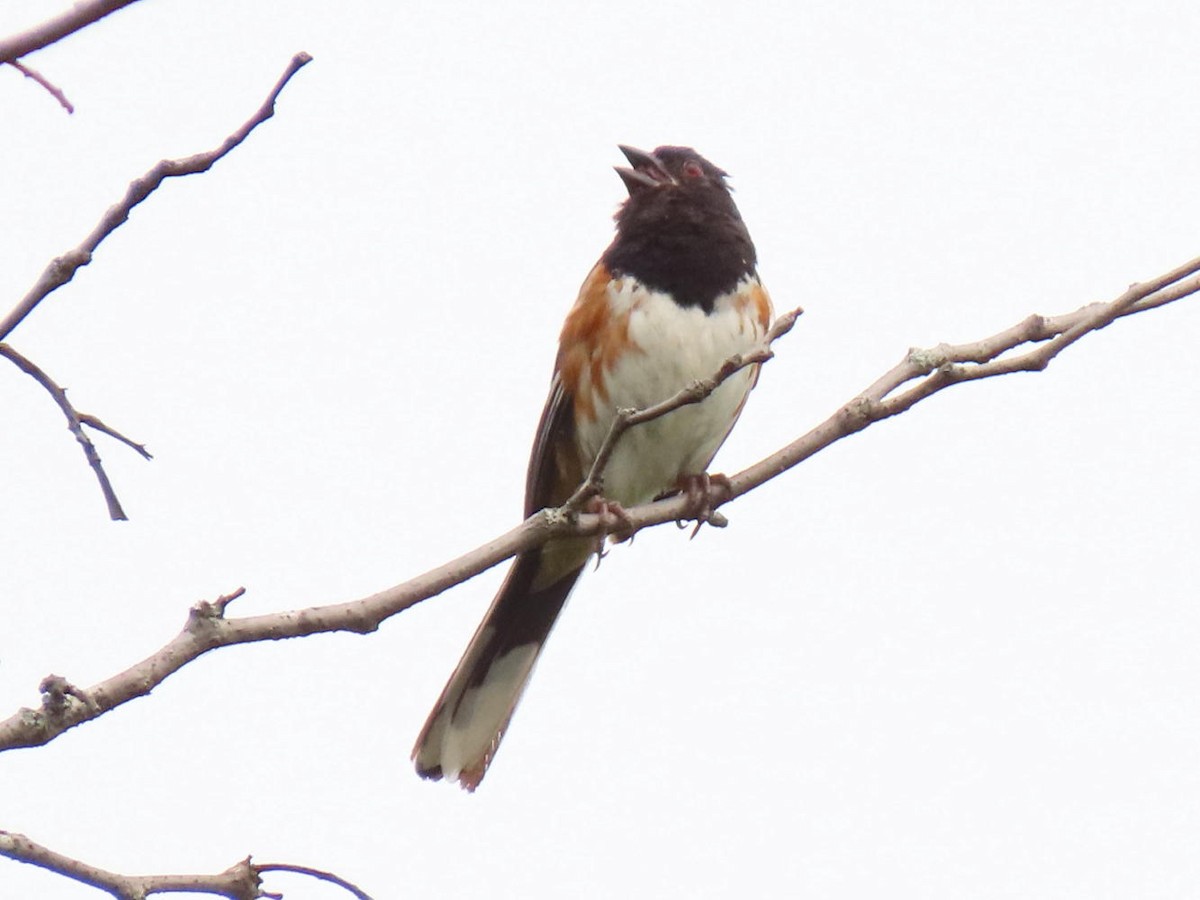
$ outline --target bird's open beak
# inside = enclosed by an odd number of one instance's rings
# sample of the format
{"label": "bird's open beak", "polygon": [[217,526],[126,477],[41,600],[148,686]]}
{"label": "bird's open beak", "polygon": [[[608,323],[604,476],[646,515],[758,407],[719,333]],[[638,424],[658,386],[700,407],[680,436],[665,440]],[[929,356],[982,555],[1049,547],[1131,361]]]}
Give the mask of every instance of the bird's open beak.
{"label": "bird's open beak", "polygon": [[630,163],[632,167],[614,167],[632,196],[637,191],[655,187],[665,183],[674,183],[674,179],[661,163],[653,154],[625,145],[617,145]]}

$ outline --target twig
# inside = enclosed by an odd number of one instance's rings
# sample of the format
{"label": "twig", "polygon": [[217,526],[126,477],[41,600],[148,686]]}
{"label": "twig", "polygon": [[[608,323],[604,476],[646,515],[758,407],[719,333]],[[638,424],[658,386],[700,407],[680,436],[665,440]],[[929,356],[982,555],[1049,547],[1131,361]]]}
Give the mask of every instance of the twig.
{"label": "twig", "polygon": [[73,114],[74,107],[63,91],[35,70],[18,60],[11,60],[7,63],[22,73],[25,77],[33,80],[40,85],[58,101],[68,114]]}
{"label": "twig", "polygon": [[[957,345],[942,344],[927,350],[912,348],[900,363],[810,432],[763,460],[731,478],[728,500],[741,496],[796,465],[840,439],[908,409],[951,385],[1018,372],[1043,371],[1053,358],[1084,335],[1102,329],[1118,318],[1154,309],[1200,291],[1200,258],[1196,258],[1157,278],[1133,286],[1112,301],[1087,305],[1073,312],[1053,317],[1031,316],[1009,328],[983,340]],[[1005,355],[1027,343],[1042,345],[1020,354]],[[899,389],[913,380],[917,383],[897,395]]]}
{"label": "twig", "polygon": [[790,331],[804,310],[799,307],[779,316],[756,347],[744,354],[738,354],[727,359],[716,373],[708,378],[694,382],[660,403],[640,410],[627,408],[619,409],[584,481],[563,506],[564,511],[574,512],[583,508],[587,501],[601,492],[604,472],[621,438],[630,428],[661,417],[684,406],[696,404],[707,398],[725,381],[741,370],[753,365],[759,365],[773,358],[772,344]]}
{"label": "twig", "polygon": [[43,386],[59,406],[66,418],[68,427],[80,445],[88,463],[93,470],[98,481],[111,519],[115,521],[127,519],[93,443],[87,435],[82,426],[86,424],[130,446],[147,459],[153,458],[143,445],[135,442],[88,414],[78,412],[67,397],[66,391],[38,366],[7,344],[0,342],[0,355],[8,359]]}
{"label": "twig", "polygon": [[0,856],[37,866],[107,892],[120,900],[141,900],[154,893],[199,893],[239,900],[282,899],[283,895],[262,891],[262,874],[269,872],[289,872],[323,880],[343,888],[359,900],[373,900],[365,891],[334,873],[310,867],[284,863],[253,864],[249,856],[220,873],[210,874],[125,875],[99,868],[45,847],[22,834],[0,830]]}
{"label": "twig", "polygon": [[[70,728],[149,692],[181,667],[206,652],[224,646],[328,632],[370,633],[387,619],[466,580],[520,552],[537,547],[556,536],[593,536],[605,532],[605,517],[588,513],[574,515],[565,507],[539,512],[507,533],[433,570],[383,592],[351,602],[242,618],[224,618],[224,602],[197,604],[181,634],[152,656],[87,690],[77,689],[61,678],[36,710],[24,708],[0,723],[0,751],[48,743]],[[1027,359],[1018,370],[1036,372],[1068,344],[1122,316],[1151,309],[1200,291],[1199,258],[1145,285],[1136,285],[1109,304],[1092,304],[1070,314],[1049,318],[1035,316],[980,342],[910,351],[904,361],[806,435],[732,477],[725,484],[714,481],[711,503],[713,509],[763,484],[840,439],[898,413],[950,385],[1017,370],[1004,354],[1026,343],[1043,343],[1040,359]],[[625,510],[628,532],[689,517],[691,500],[684,494]],[[907,393],[884,399],[913,379],[919,381]]]}
{"label": "twig", "polygon": [[359,900],[372,900],[371,896],[350,882],[332,873],[308,867],[286,864],[262,864],[255,867],[261,873],[272,871],[288,872],[305,875],[337,885],[355,896]]}
{"label": "twig", "polygon": [[215,149],[184,158],[160,161],[145,174],[130,184],[123,198],[106,212],[92,232],[76,247],[50,262],[30,291],[0,323],[0,340],[4,339],[46,296],[72,279],[79,268],[89,263],[95,250],[104,239],[127,220],[133,208],[148,197],[166,178],[202,173],[240,144],[254,129],[273,115],[275,103],[280,93],[295,73],[313,58],[304,52],[295,55],[265,101],[255,114]]}
{"label": "twig", "polygon": [[[204,172],[243,141],[257,126],[273,116],[277,98],[292,76],[312,59],[306,52],[294,56],[260,108],[216,149],[184,158],[161,161],[143,176],[130,184],[123,199],[107,211],[93,230],[80,245],[50,263],[25,297],[0,323],[0,341],[5,338],[46,296],[71,280],[78,269],[91,261],[92,254],[104,239],[127,220],[133,208],[149,196],[166,178]],[[129,439],[94,416],[80,413],[67,401],[66,393],[41,369],[7,345],[0,344],[0,354],[6,356],[45,387],[58,403],[99,482],[111,520],[126,520],[125,515],[94,446],[82,428],[85,424],[128,445],[149,460],[151,456],[144,446]],[[97,11],[97,4],[81,4]],[[21,64],[13,64],[30,74]]]}
{"label": "twig", "polygon": [[106,424],[97,417],[86,413],[78,413],[80,422],[125,444],[134,450],[146,460],[152,460],[153,456],[144,445],[133,441]]}
{"label": "twig", "polygon": [[136,1],[132,0],[84,0],[73,4],[70,8],[61,14],[27,30],[0,40],[0,63],[14,61],[27,54],[45,47]]}
{"label": "twig", "polygon": [[248,857],[220,873],[208,875],[124,875],[93,866],[52,850],[33,841],[24,835],[0,830],[0,855],[39,867],[105,891],[120,900],[141,900],[150,894],[173,892],[203,893],[238,900],[256,900],[266,895],[261,893],[259,871]]}

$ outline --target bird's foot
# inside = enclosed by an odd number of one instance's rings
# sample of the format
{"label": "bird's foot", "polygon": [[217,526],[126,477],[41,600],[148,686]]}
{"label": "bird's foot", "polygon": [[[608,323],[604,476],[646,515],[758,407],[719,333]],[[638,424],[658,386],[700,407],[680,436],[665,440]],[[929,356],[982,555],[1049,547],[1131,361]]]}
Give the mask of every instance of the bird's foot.
{"label": "bird's foot", "polygon": [[706,523],[719,528],[725,527],[728,523],[728,519],[713,507],[714,492],[727,496],[731,490],[731,482],[727,475],[719,474],[700,473],[680,476],[677,482],[678,489],[686,497],[688,508],[688,519],[677,522],[681,528],[686,527],[687,521],[696,522],[689,538],[694,538],[702,526]]}
{"label": "bird's foot", "polygon": [[616,543],[632,539],[635,530],[633,522],[628,513],[620,503],[601,496],[594,496],[586,501],[584,508],[586,512],[598,515],[601,520],[601,529],[596,538],[597,567],[606,554],[604,547],[606,539],[611,536]]}

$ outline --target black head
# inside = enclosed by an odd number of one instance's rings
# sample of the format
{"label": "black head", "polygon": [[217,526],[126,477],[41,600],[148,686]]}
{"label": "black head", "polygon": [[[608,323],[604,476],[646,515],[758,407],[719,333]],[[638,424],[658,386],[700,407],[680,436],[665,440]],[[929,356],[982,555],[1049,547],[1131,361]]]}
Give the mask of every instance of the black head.
{"label": "black head", "polygon": [[712,190],[730,191],[725,182],[728,174],[688,147],[663,146],[650,153],[625,145],[618,146],[629,161],[632,167],[615,167],[630,193],[631,197],[661,188],[668,188],[678,193],[699,193]]}
{"label": "black head", "polygon": [[616,214],[617,235],[603,259],[613,273],[634,276],[653,289],[671,292],[680,304],[711,310],[717,296],[734,288],[740,279],[754,271],[756,259],[755,249],[726,184],[727,173],[688,147],[662,146],[651,153],[622,145],[621,149],[631,166],[615,168],[630,194]]}

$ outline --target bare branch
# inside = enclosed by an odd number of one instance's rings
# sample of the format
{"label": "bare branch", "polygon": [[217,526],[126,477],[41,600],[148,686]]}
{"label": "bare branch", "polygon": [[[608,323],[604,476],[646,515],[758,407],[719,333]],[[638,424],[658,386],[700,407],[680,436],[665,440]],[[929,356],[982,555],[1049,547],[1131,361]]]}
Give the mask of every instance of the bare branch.
{"label": "bare branch", "polygon": [[48,870],[105,891],[120,900],[140,900],[154,893],[180,892],[201,893],[238,900],[253,900],[265,896],[260,890],[259,870],[248,857],[220,873],[208,875],[124,875],[108,871],[61,854],[35,842],[24,835],[0,830],[0,855]]}
{"label": "bare branch", "polygon": [[343,888],[359,900],[373,900],[368,894],[350,882],[332,873],[308,867],[286,864],[262,864],[255,867],[261,874],[270,871],[290,872],[304,875],[332,883]]}
{"label": "bare branch", "polygon": [[136,450],[146,459],[152,459],[151,455],[142,444],[136,443],[91,415],[78,412],[67,398],[66,391],[38,366],[7,344],[0,342],[0,355],[12,361],[15,365],[42,385],[57,403],[67,419],[68,427],[80,445],[88,462],[95,474],[106,502],[110,518],[115,521],[127,519],[93,443],[81,427],[86,424],[122,442]]}
{"label": "bare branch", "polygon": [[[89,263],[95,250],[104,239],[128,219],[132,209],[159,187],[166,178],[203,172],[241,143],[253,129],[273,115],[276,101],[283,88],[297,71],[312,59],[307,53],[299,53],[294,56],[260,108],[218,147],[213,150],[181,159],[161,161],[145,175],[130,184],[123,199],[107,211],[98,224],[79,246],[51,262],[26,296],[0,323],[0,340],[7,336],[46,296],[72,279],[78,268]],[[65,391],[37,366],[7,345],[0,343],[0,352],[42,385],[58,403],[98,480],[111,520],[127,519],[94,446],[82,428],[85,424],[130,446],[147,459],[152,458],[143,445],[133,441],[92,415],[79,413],[67,399]],[[94,13],[105,4],[79,4]],[[18,63],[13,64],[32,77],[30,70]],[[106,4],[114,9],[123,4]]]}
{"label": "bare branch", "polygon": [[152,460],[153,456],[146,448],[145,444],[137,443],[111,427],[95,416],[87,413],[78,413],[79,421],[84,424],[119,441],[134,450],[146,460]]}
{"label": "bare branch", "polygon": [[273,116],[275,103],[280,93],[295,73],[313,58],[304,52],[295,55],[261,107],[217,148],[185,158],[161,161],[140,178],[130,184],[123,198],[106,212],[92,232],[78,246],[50,262],[33,287],[14,309],[0,321],[0,340],[4,339],[46,296],[72,279],[79,268],[89,263],[95,250],[104,239],[127,220],[132,210],[156,189],[166,178],[202,173],[240,144],[255,128]]}
{"label": "bare branch", "polygon": [[46,47],[116,11],[131,4],[137,0],[84,0],[75,3],[65,12],[25,31],[0,40],[0,63],[12,62],[27,54]]}
{"label": "bare branch", "polygon": [[[951,385],[1022,371],[1041,372],[1058,353],[1088,333],[1104,328],[1117,318],[1154,309],[1200,291],[1200,258],[1196,258],[1157,278],[1133,286],[1111,302],[1090,304],[1068,314],[1051,317],[1031,316],[1004,331],[979,341],[958,345],[941,344],[929,350],[911,349],[904,360],[821,424],[791,444],[731,478],[730,499],[743,495],[801,462],[840,439],[905,410]],[[1027,343],[1042,345],[1022,354],[1005,355]],[[910,381],[918,382],[900,394],[892,395]]]}
{"label": "bare branch", "polygon": [[[242,618],[225,618],[226,606],[242,592],[194,607],[182,632],[159,651],[125,671],[84,691],[57,677],[43,681],[41,709],[22,709],[0,724],[0,751],[48,743],[66,730],[149,692],[181,667],[206,652],[223,646],[328,632],[371,633],[383,621],[474,576],[516,554],[541,545],[555,536],[592,536],[603,533],[608,523],[598,514],[581,514],[566,506],[538,512],[517,527],[478,548],[409,581],[357,601]],[[930,350],[910,350],[901,363],[811,431],[775,453],[726,480],[713,480],[712,509],[753,490],[838,440],[903,411],[952,384],[1019,371],[1039,371],[1066,346],[1122,316],[1151,309],[1200,291],[1200,258],[1146,284],[1134,286],[1110,303],[1089,305],[1069,314],[1050,318],[1035,316],[982,341],[954,346],[940,345]],[[678,495],[626,510],[628,532],[693,516],[690,497]],[[653,411],[662,415],[687,401],[673,398],[637,416],[645,422]],[[1027,342],[1044,345],[1018,357],[1004,355]],[[904,393],[889,397],[910,381],[918,382]],[[736,358],[720,369],[741,364]]]}
{"label": "bare branch", "polygon": [[40,85],[58,101],[68,114],[73,114],[74,107],[61,89],[56,86],[37,71],[18,60],[12,60],[7,63],[22,73],[25,77],[33,80]]}

